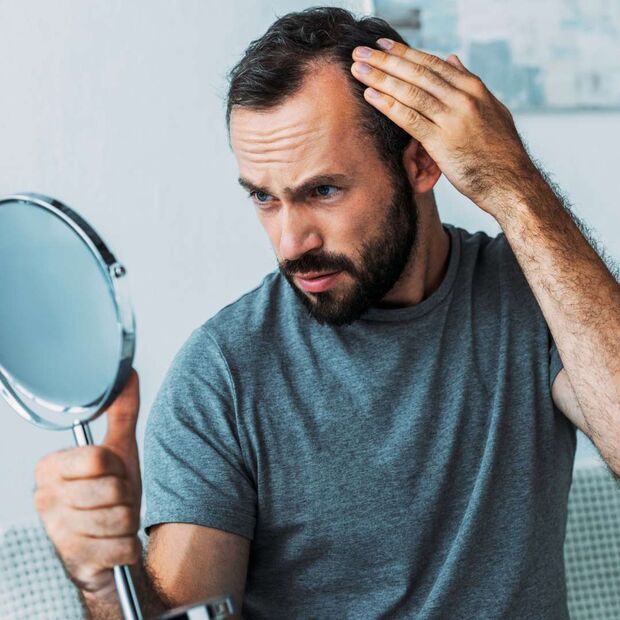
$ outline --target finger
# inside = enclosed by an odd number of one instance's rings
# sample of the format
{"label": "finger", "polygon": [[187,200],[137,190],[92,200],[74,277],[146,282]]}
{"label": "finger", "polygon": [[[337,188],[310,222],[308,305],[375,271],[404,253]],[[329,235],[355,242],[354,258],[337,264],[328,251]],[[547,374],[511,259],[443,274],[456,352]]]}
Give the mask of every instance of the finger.
{"label": "finger", "polygon": [[133,489],[128,480],[114,476],[105,476],[88,480],[75,480],[67,481],[62,490],[65,502],[71,507],[78,509],[90,509],[110,507],[118,505],[134,506],[136,500]]}
{"label": "finger", "polygon": [[136,534],[140,526],[139,519],[139,512],[133,507],[122,505],[86,510],[72,509],[67,516],[71,523],[71,529],[75,534],[97,538],[109,538]]}
{"label": "finger", "polygon": [[56,453],[49,456],[53,466],[63,480],[76,480],[90,478],[97,478],[101,476],[118,476],[124,479],[127,475],[127,471],[121,458],[111,450],[102,446],[85,446],[60,453]]}
{"label": "finger", "polygon": [[470,73],[466,74],[437,56],[422,51],[388,39],[382,38],[376,42],[381,48],[385,41],[386,48],[383,48],[388,54],[407,59],[415,63],[423,65],[441,77],[447,82],[453,86],[469,94],[473,95],[477,94],[478,86]]}
{"label": "finger", "polygon": [[73,450],[77,450],[77,448],[69,448],[45,455],[36,463],[35,470],[35,484],[34,493],[39,488],[56,482],[62,479],[61,473],[62,461],[67,458],[67,453]]}
{"label": "finger", "polygon": [[[463,104],[465,94],[442,77],[426,66],[403,57],[365,47],[357,47],[353,53],[353,57],[357,60],[371,66],[380,71],[422,89],[439,101],[443,104],[444,109],[455,108]],[[368,50],[365,55],[360,54],[359,50]]]}
{"label": "finger", "polygon": [[141,545],[137,536],[133,535],[104,539],[85,536],[71,535],[62,542],[61,554],[74,565],[73,572],[77,579],[87,582],[91,580],[92,576],[84,573],[102,568],[110,568],[117,565],[134,565],[141,557]]}
{"label": "finger", "polygon": [[59,508],[64,509],[68,508],[86,510],[110,507],[118,505],[134,506],[139,505],[139,499],[129,481],[115,476],[105,476],[105,477],[83,480],[75,480],[63,481],[62,484],[46,485],[39,487],[36,491],[34,497],[35,508],[40,514],[48,513]]}
{"label": "finger", "polygon": [[129,536],[115,538],[113,546],[110,544],[111,540],[93,539],[91,548],[97,552],[97,557],[101,565],[107,567],[122,565],[132,565],[137,563],[141,559],[142,547],[137,535],[131,535]]}
{"label": "finger", "polygon": [[376,69],[365,63],[355,62],[352,66],[353,73],[357,79],[379,91],[390,95],[408,107],[416,109],[428,119],[439,125],[449,111],[443,103],[421,88],[414,84],[396,78],[383,72],[382,70]]}
{"label": "finger", "polygon": [[399,126],[419,141],[432,140],[440,129],[431,121],[415,110],[406,106],[396,99],[387,94],[375,90],[371,87],[364,90],[364,96],[365,100],[379,110]]}
{"label": "finger", "polygon": [[107,433],[102,444],[114,449],[124,456],[134,456],[137,452],[137,445],[135,435],[136,426],[140,407],[139,378],[138,374],[132,367],[126,383],[121,391],[107,411]]}
{"label": "finger", "polygon": [[457,68],[458,69],[464,72],[467,72],[467,70],[460,60],[455,54],[451,54],[451,55],[447,57],[446,61]]}

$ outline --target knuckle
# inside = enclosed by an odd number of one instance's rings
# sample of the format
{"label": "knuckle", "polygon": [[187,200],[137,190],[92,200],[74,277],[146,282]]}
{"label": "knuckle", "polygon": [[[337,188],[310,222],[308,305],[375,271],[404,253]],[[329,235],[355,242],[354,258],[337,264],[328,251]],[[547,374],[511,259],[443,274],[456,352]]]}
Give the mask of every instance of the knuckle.
{"label": "knuckle", "polygon": [[513,116],[511,111],[505,104],[498,100],[497,100],[502,113],[509,119],[513,119]]}
{"label": "knuckle", "polygon": [[441,91],[444,89],[447,79],[430,70],[425,68],[424,79],[429,85],[436,88]]}
{"label": "knuckle", "polygon": [[43,488],[38,488],[34,495],[34,502],[35,508],[38,513],[43,514],[49,511],[55,503],[55,495],[46,487],[41,487]]}
{"label": "knuckle", "polygon": [[418,101],[420,96],[420,92],[419,90],[415,85],[409,84],[406,88],[405,95],[407,99],[413,101],[413,102]]}
{"label": "knuckle", "polygon": [[108,485],[107,496],[107,500],[112,504],[120,504],[130,499],[128,491],[127,482],[116,476],[110,478]]}
{"label": "knuckle", "polygon": [[124,506],[118,506],[118,523],[121,528],[124,532],[130,532],[133,522],[133,518],[132,511],[128,507]]}
{"label": "knuckle", "polygon": [[128,506],[123,505],[118,507],[117,523],[124,533],[136,533],[138,529],[139,525],[135,510]]}
{"label": "knuckle", "polygon": [[479,76],[474,75],[471,79],[471,87],[473,92],[480,96],[486,94],[487,89],[486,86]]}
{"label": "knuckle", "polygon": [[100,447],[94,447],[90,451],[86,459],[86,465],[89,474],[95,475],[99,475],[106,472],[109,466],[109,458],[105,449]]}
{"label": "knuckle", "polygon": [[114,561],[115,564],[125,564],[129,565],[137,563],[140,559],[141,555],[141,547],[138,538],[135,536],[121,538],[115,543],[113,551]]}
{"label": "knuckle", "polygon": [[372,78],[379,84],[383,85],[390,80],[390,76],[382,71],[377,71],[376,69],[372,68],[371,75],[372,73]]}
{"label": "knuckle", "polygon": [[468,95],[466,95],[463,100],[463,104],[462,106],[467,115],[471,115],[477,113],[478,109],[478,103],[475,97]]}
{"label": "knuckle", "polygon": [[414,63],[412,67],[412,71],[414,75],[419,76],[423,76],[427,75],[429,71],[428,70],[423,64],[415,63]]}
{"label": "knuckle", "polygon": [[383,65],[389,66],[389,65],[393,64],[392,60],[393,60],[391,56],[386,52],[382,50],[376,49],[373,52],[373,56]]}
{"label": "knuckle", "polygon": [[447,110],[445,106],[435,98],[431,98],[428,105],[431,114],[445,114]]}
{"label": "knuckle", "polygon": [[114,471],[119,467],[117,461],[121,460],[110,450],[102,446],[90,446],[84,449],[89,451],[85,456],[85,467],[89,476],[100,476],[108,474]]}
{"label": "knuckle", "polygon": [[406,118],[405,120],[408,125],[414,125],[418,122],[420,114],[415,110],[408,108],[406,112]]}
{"label": "knuckle", "polygon": [[395,107],[397,103],[396,99],[392,98],[393,97],[388,97],[387,99],[386,97],[385,105],[388,113],[393,112]]}
{"label": "knuckle", "polygon": [[70,544],[71,531],[66,526],[66,519],[63,519],[62,515],[49,515],[43,519],[43,525],[46,533],[55,548],[64,556],[67,545]]}
{"label": "knuckle", "polygon": [[48,454],[39,459],[35,466],[35,480],[37,485],[42,485],[51,477],[53,472],[55,469],[54,462],[56,458],[54,454]]}
{"label": "knuckle", "polygon": [[427,57],[427,61],[429,66],[434,67],[442,66],[444,63],[440,58],[435,55],[429,54]]}

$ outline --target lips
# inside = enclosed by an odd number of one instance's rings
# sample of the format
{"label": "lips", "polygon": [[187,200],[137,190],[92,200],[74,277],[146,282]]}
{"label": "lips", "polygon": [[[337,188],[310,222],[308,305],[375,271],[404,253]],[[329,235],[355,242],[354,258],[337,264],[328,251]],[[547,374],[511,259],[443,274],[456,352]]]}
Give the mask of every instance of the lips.
{"label": "lips", "polygon": [[340,270],[335,272],[313,272],[303,275],[303,277],[298,275],[296,278],[302,288],[308,292],[322,292],[328,289],[340,274]]}
{"label": "lips", "polygon": [[312,272],[305,274],[298,274],[298,277],[307,280],[316,279],[314,278],[322,277],[333,274],[338,272],[334,271],[332,272]]}

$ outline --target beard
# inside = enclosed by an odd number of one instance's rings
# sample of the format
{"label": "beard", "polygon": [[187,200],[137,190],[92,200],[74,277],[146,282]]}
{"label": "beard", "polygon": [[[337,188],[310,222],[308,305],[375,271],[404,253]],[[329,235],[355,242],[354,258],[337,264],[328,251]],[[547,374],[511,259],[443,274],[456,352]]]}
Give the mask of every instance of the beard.
{"label": "beard", "polygon": [[[393,175],[393,190],[390,204],[384,219],[379,225],[377,234],[362,242],[358,252],[360,256],[359,268],[346,254],[308,253],[295,260],[286,260],[279,263],[279,269],[312,317],[321,324],[338,325],[350,324],[359,318],[366,310],[375,305],[392,289],[400,277],[412,253],[417,237],[418,209],[407,175]],[[338,291],[337,286],[329,290],[316,293],[306,293],[295,284],[294,275],[318,271],[343,271],[350,274],[354,285],[344,292]]]}

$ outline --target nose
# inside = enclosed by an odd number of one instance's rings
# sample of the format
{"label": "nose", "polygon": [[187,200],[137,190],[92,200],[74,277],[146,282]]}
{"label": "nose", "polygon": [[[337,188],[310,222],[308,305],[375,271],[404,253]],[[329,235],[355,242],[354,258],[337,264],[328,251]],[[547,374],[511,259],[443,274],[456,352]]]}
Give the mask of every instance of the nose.
{"label": "nose", "polygon": [[280,209],[281,224],[279,245],[280,259],[293,260],[297,259],[307,252],[322,247],[322,239],[311,218],[305,213],[303,208],[292,207],[285,205]]}

